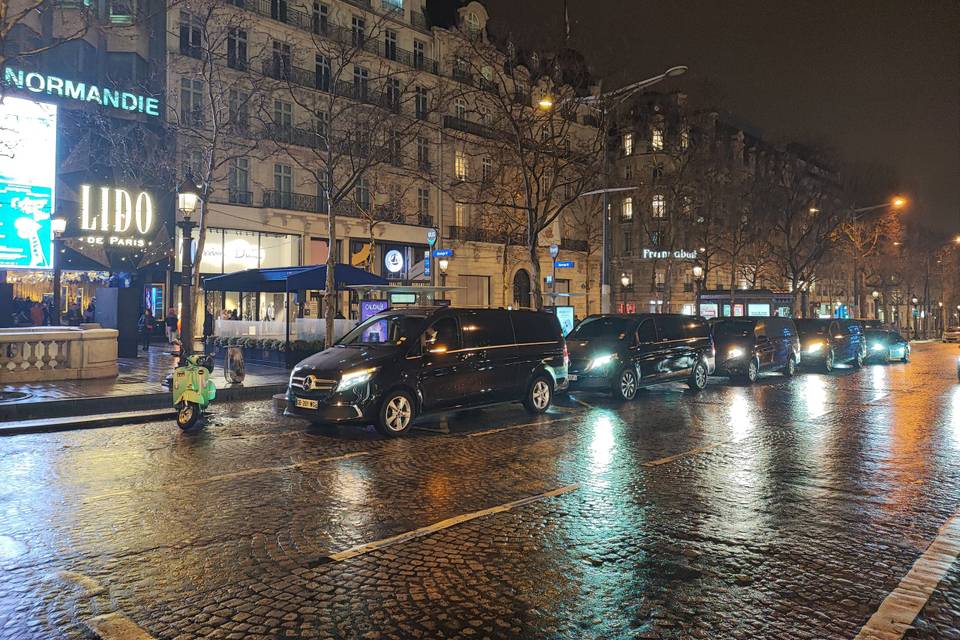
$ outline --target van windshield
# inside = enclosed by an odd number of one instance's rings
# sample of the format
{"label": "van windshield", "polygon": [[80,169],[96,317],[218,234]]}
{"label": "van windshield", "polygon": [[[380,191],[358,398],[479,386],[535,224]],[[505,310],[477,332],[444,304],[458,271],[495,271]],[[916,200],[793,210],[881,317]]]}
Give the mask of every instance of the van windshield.
{"label": "van windshield", "polygon": [[829,326],[829,321],[809,319],[797,319],[795,322],[798,332],[802,334],[825,334]]}
{"label": "van windshield", "polygon": [[575,340],[614,339],[623,340],[634,321],[628,318],[612,317],[597,317],[595,318],[586,318],[569,334],[568,339]]}
{"label": "van windshield", "polygon": [[419,315],[398,314],[380,314],[372,317],[358,325],[343,337],[337,344],[343,346],[372,345],[395,346],[407,340],[413,335],[418,335],[422,328],[426,316]]}
{"label": "van windshield", "polygon": [[754,327],[754,323],[747,321],[724,321],[716,324],[714,328],[714,334],[719,337],[737,337],[753,335]]}

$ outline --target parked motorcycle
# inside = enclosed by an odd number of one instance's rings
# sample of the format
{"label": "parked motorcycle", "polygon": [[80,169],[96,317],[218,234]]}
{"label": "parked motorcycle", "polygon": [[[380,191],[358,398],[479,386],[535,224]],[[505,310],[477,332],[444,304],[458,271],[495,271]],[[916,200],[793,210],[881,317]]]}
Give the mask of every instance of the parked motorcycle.
{"label": "parked motorcycle", "polygon": [[213,370],[213,360],[212,356],[201,354],[195,354],[187,357],[187,364],[176,367],[173,374],[172,389],[174,407],[178,410],[177,423],[180,428],[186,430],[193,426],[216,396],[216,387],[211,378]]}

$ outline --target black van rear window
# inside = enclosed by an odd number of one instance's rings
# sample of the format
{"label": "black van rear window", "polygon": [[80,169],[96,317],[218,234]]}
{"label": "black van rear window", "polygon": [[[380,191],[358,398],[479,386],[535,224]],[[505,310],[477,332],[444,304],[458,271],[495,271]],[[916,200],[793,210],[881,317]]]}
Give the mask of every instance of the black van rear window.
{"label": "black van rear window", "polygon": [[552,341],[558,341],[562,338],[559,323],[555,316],[549,314],[526,311],[512,311],[508,314],[512,322],[516,340],[518,344]]}
{"label": "black van rear window", "polygon": [[463,337],[464,347],[468,348],[485,347],[514,344],[513,330],[506,312],[495,310],[482,310],[463,313],[461,317],[461,330]]}

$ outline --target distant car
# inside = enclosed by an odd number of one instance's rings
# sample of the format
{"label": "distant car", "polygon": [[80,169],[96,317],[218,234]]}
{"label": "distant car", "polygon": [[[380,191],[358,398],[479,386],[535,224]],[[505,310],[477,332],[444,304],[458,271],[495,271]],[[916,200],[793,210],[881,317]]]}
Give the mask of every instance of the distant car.
{"label": "distant car", "polygon": [[715,355],[709,328],[703,318],[672,314],[650,314],[628,315],[607,314],[589,316],[580,322],[567,337],[570,359],[568,380],[570,390],[600,391],[609,392],[618,400],[632,400],[640,386],[674,381],[686,381],[692,390],[699,391],[706,385],[708,375],[714,371]]}
{"label": "distant car", "polygon": [[748,318],[725,318],[713,325],[713,334],[716,347],[716,373],[752,383],[756,380],[761,371],[781,371],[787,376],[793,376],[800,363],[801,355],[798,333],[792,319],[785,317],[752,317]]}
{"label": "distant car", "polygon": [[942,337],[942,341],[945,343],[953,343],[960,342],[960,326],[956,326],[954,327],[950,327],[944,330]]}
{"label": "distant car", "polygon": [[878,330],[868,329],[865,333],[867,345],[867,362],[885,362],[894,361],[909,362],[910,346],[908,341],[901,336],[898,332],[886,330]]}
{"label": "distant car", "polygon": [[795,323],[800,336],[802,352],[801,365],[819,367],[829,373],[836,364],[850,363],[857,368],[861,367],[867,354],[862,325],[857,320],[829,319],[796,319]]}

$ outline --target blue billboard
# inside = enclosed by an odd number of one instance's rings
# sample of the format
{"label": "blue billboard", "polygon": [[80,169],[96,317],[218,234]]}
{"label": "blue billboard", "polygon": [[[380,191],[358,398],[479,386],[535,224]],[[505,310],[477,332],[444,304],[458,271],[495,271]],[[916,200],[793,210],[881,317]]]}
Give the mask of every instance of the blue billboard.
{"label": "blue billboard", "polygon": [[57,112],[55,106],[7,96],[0,103],[0,269],[51,269],[53,265],[53,237],[51,226],[55,197]]}

